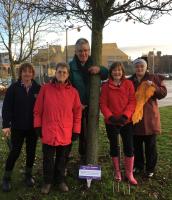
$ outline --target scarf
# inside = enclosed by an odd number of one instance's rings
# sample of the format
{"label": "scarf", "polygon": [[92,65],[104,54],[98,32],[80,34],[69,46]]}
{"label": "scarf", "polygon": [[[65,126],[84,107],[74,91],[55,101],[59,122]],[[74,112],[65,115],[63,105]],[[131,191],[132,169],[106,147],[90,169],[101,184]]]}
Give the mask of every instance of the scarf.
{"label": "scarf", "polygon": [[135,124],[139,122],[141,119],[142,121],[143,115],[143,108],[145,104],[150,98],[154,94],[155,90],[155,86],[151,85],[149,85],[148,86],[147,81],[143,81],[139,87],[138,87],[135,95],[136,97],[136,106],[135,111],[132,117],[132,121],[134,125]]}

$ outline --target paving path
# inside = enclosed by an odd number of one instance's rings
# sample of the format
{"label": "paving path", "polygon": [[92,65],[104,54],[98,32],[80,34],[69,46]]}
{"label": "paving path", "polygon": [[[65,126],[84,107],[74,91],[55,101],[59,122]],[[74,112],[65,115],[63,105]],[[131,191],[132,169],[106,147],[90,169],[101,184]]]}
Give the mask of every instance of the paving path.
{"label": "paving path", "polygon": [[168,106],[172,105],[172,80],[167,80],[169,81],[165,81],[165,83],[167,87],[167,92],[168,92],[166,97],[163,99],[158,101],[159,107]]}

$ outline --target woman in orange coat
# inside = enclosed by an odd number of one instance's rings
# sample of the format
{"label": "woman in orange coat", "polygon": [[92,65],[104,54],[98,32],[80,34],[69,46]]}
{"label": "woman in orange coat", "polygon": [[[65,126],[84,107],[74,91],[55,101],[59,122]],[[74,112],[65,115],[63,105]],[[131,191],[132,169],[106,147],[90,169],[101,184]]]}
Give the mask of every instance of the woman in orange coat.
{"label": "woman in orange coat", "polygon": [[117,181],[121,181],[121,174],[119,164],[119,156],[117,140],[117,135],[120,134],[122,138],[124,149],[124,153],[125,157],[124,160],[126,176],[132,185],[137,185],[137,182],[133,176],[133,164],[134,160],[133,151],[133,144],[132,131],[131,118],[136,106],[134,87],[131,81],[125,78],[125,73],[123,64],[119,62],[116,62],[111,65],[109,72],[110,77],[108,81],[103,84],[100,99],[100,107],[105,119],[107,135],[110,143],[110,155],[111,155],[115,171],[115,178]]}
{"label": "woman in orange coat", "polygon": [[[34,127],[38,130],[42,129],[42,136],[41,136],[43,147],[43,164],[44,184],[42,188],[42,193],[48,194],[53,180],[54,174],[56,174],[57,181],[59,185],[59,189],[64,192],[68,191],[68,187],[64,181],[64,177],[66,165],[66,161],[67,155],[70,150],[72,135],[73,133],[73,138],[78,136],[80,132],[81,122],[81,112],[82,112],[80,100],[77,90],[73,88],[68,79],[69,77],[69,68],[67,64],[63,63],[58,63],[56,70],[56,74],[54,80],[50,83],[43,85],[38,95],[34,110]],[[56,155],[55,158],[55,166],[54,163],[54,155]]]}

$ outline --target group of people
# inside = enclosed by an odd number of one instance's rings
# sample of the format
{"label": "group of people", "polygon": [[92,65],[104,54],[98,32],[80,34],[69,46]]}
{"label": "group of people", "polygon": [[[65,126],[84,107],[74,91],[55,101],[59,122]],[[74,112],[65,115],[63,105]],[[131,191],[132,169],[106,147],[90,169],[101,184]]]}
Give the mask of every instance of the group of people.
{"label": "group of people", "polygon": [[[160,133],[160,116],[157,103],[157,99],[165,98],[167,91],[161,76],[149,74],[147,67],[147,62],[143,59],[136,59],[133,63],[135,67],[135,73],[130,79],[126,79],[124,65],[120,62],[115,62],[110,66],[109,71],[106,67],[100,66],[94,66],[90,54],[90,47],[88,42],[85,38],[81,38],[76,41],[74,58],[69,64],[63,63],[58,63],[56,69],[55,77],[49,83],[45,84],[40,87],[34,80],[35,71],[31,63],[25,63],[20,66],[18,81],[14,83],[8,88],[4,99],[2,111],[3,125],[2,131],[5,137],[11,137],[11,148],[5,165],[5,169],[2,181],[2,187],[3,191],[7,192],[11,190],[11,176],[16,161],[19,157],[24,140],[26,141],[26,153],[25,182],[27,186],[32,187],[35,181],[32,175],[32,170],[35,158],[36,146],[39,136],[42,142],[43,164],[43,175],[44,183],[41,189],[41,193],[48,194],[53,183],[57,184],[60,191],[65,192],[70,191],[65,180],[65,170],[72,146],[72,142],[79,138],[79,153],[82,159],[85,159],[87,144],[87,130],[89,105],[90,75],[99,74],[102,80],[106,80],[102,85],[100,97],[100,108],[105,120],[105,124],[110,146],[110,154],[113,163],[115,175],[115,180],[121,181],[120,163],[118,145],[118,136],[121,135],[123,145],[125,173],[126,177],[132,185],[137,185],[137,181],[133,175],[133,171],[139,173],[145,170],[147,177],[153,177],[157,160],[156,139],[156,135]],[[141,119],[135,123],[135,118]],[[151,90],[152,93],[146,92]]]}

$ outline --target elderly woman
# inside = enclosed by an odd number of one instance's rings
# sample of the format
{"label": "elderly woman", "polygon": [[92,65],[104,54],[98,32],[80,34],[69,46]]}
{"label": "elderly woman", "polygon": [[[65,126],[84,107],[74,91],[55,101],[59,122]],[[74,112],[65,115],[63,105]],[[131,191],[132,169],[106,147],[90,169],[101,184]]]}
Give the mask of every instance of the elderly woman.
{"label": "elderly woman", "polygon": [[81,121],[81,114],[82,110],[80,101],[78,93],[76,89],[72,87],[69,81],[69,68],[67,64],[63,63],[57,64],[55,77],[51,83],[46,84],[42,86],[39,94],[38,95],[34,110],[34,125],[38,132],[42,128],[42,136],[41,136],[43,148],[43,166],[44,184],[41,190],[42,194],[48,194],[52,184],[54,178],[58,184],[59,191],[66,192],[69,190],[67,185],[64,180],[65,176],[66,161],[68,154],[70,150],[72,137],[75,138],[79,135],[80,131]]}
{"label": "elderly woman", "polygon": [[144,164],[145,166],[146,176],[150,178],[154,175],[154,173],[157,161],[157,157],[156,138],[158,133],[159,135],[161,131],[160,124],[160,115],[157,100],[164,98],[167,94],[167,90],[163,80],[165,79],[161,75],[149,74],[147,70],[147,62],[143,59],[137,59],[133,62],[135,67],[135,73],[130,79],[133,83],[135,87],[136,93],[137,103],[135,112],[133,116],[134,126],[134,143],[135,161],[134,165],[136,173],[144,170]]}
{"label": "elderly woman", "polygon": [[35,153],[36,147],[37,137],[34,130],[33,123],[33,111],[35,100],[40,88],[40,86],[33,80],[35,72],[31,63],[25,63],[20,66],[19,71],[19,77],[18,81],[10,85],[10,86],[7,90],[3,104],[2,111],[3,127],[2,132],[5,137],[11,137],[11,147],[10,152],[7,159],[5,167],[5,174],[4,172],[2,187],[3,191],[7,192],[11,190],[11,175],[16,161],[19,157],[24,140],[26,140],[26,161],[25,178],[25,182],[27,186],[33,186],[34,182],[32,175],[32,169],[35,157]]}

